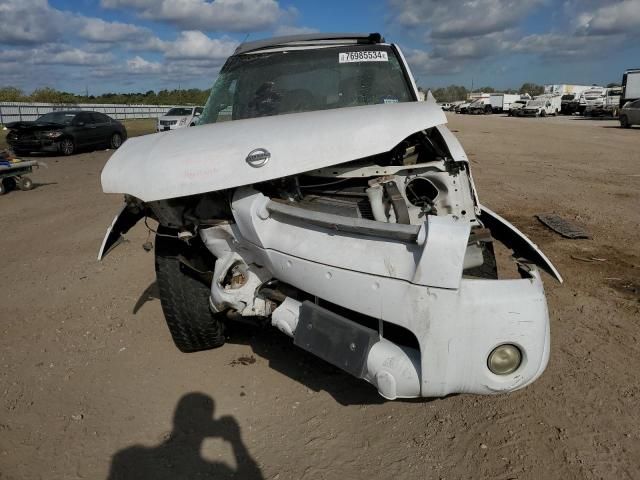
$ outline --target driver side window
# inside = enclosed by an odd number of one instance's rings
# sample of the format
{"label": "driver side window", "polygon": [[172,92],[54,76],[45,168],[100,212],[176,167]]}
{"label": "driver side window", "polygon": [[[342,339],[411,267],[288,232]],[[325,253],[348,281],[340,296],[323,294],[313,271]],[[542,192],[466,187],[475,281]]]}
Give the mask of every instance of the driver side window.
{"label": "driver side window", "polygon": [[74,123],[76,126],[80,126],[87,125],[91,123],[91,119],[88,113],[80,113],[74,118]]}

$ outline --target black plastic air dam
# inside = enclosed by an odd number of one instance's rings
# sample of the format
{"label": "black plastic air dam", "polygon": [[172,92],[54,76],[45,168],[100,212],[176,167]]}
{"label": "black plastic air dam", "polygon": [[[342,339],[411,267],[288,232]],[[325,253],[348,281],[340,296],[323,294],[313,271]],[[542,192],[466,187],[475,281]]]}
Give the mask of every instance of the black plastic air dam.
{"label": "black plastic air dam", "polygon": [[367,368],[367,357],[372,346],[379,341],[379,335],[377,331],[370,329],[306,300],[300,307],[300,315],[294,338],[294,344],[307,351],[359,378],[364,378]]}

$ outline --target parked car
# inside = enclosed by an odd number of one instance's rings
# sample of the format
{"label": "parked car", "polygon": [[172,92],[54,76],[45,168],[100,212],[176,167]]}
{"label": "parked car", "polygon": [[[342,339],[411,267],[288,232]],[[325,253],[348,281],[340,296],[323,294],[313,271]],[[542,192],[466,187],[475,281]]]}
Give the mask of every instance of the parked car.
{"label": "parked car", "polygon": [[629,128],[634,125],[640,125],[640,100],[636,100],[632,102],[628,102],[620,111],[619,114],[619,120],[622,128]]}
{"label": "parked car", "polygon": [[[177,347],[186,353],[220,346],[225,342],[225,325],[239,321],[273,326],[292,338],[295,345],[376,386],[385,399],[443,396],[457,392],[491,394],[519,389],[534,381],[544,371],[549,355],[549,316],[539,267],[561,281],[555,268],[535,245],[507,221],[478,202],[468,159],[459,141],[446,126],[446,116],[433,100],[421,102],[408,65],[396,44],[385,42],[381,35],[308,34],[242,43],[222,67],[197,127],[174,132],[171,136],[152,135],[134,138],[108,160],[101,177],[104,192],[125,194],[125,205],[108,230],[99,253],[100,259],[137,220],[149,215],[159,223],[154,247],[158,289],[167,325]],[[514,251],[512,259],[522,278],[498,278],[493,242],[502,242]]]}
{"label": "parked car", "polygon": [[166,114],[158,118],[156,129],[157,132],[177,129],[196,125],[198,118],[202,113],[204,107],[176,107],[170,109]]}
{"label": "parked car", "polygon": [[117,150],[127,138],[127,131],[122,123],[102,113],[89,111],[68,110],[70,111],[56,111],[45,114],[34,121],[11,122],[5,126],[10,130],[5,139],[16,154],[23,154],[33,152],[56,152],[66,155],[70,155],[82,148],[108,147]]}

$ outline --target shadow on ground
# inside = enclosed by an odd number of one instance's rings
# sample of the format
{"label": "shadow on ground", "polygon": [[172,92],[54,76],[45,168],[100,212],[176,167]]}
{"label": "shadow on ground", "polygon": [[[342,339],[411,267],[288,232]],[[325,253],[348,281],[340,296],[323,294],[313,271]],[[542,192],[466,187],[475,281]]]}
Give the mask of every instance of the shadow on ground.
{"label": "shadow on ground", "polygon": [[[260,480],[264,478],[256,462],[251,456],[241,438],[240,428],[236,420],[231,415],[214,419],[215,402],[210,396],[195,392],[184,395],[179,401],[175,409],[173,429],[166,441],[155,447],[136,445],[121,450],[113,456],[108,480],[184,480],[201,479],[214,480],[227,479]],[[238,469],[234,469],[223,462],[211,461],[203,458],[200,453],[203,442],[208,438],[221,438],[231,445]]]}

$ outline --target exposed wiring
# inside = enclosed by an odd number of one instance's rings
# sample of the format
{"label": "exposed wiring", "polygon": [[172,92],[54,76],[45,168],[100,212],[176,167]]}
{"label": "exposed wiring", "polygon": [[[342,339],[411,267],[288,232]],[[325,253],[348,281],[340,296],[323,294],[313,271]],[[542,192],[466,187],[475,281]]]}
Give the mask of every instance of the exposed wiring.
{"label": "exposed wiring", "polygon": [[149,217],[145,216],[144,219],[144,223],[148,230],[158,236],[170,238],[179,239],[179,237],[175,235],[169,235],[160,233],[156,230],[152,229],[148,224],[147,222]]}

